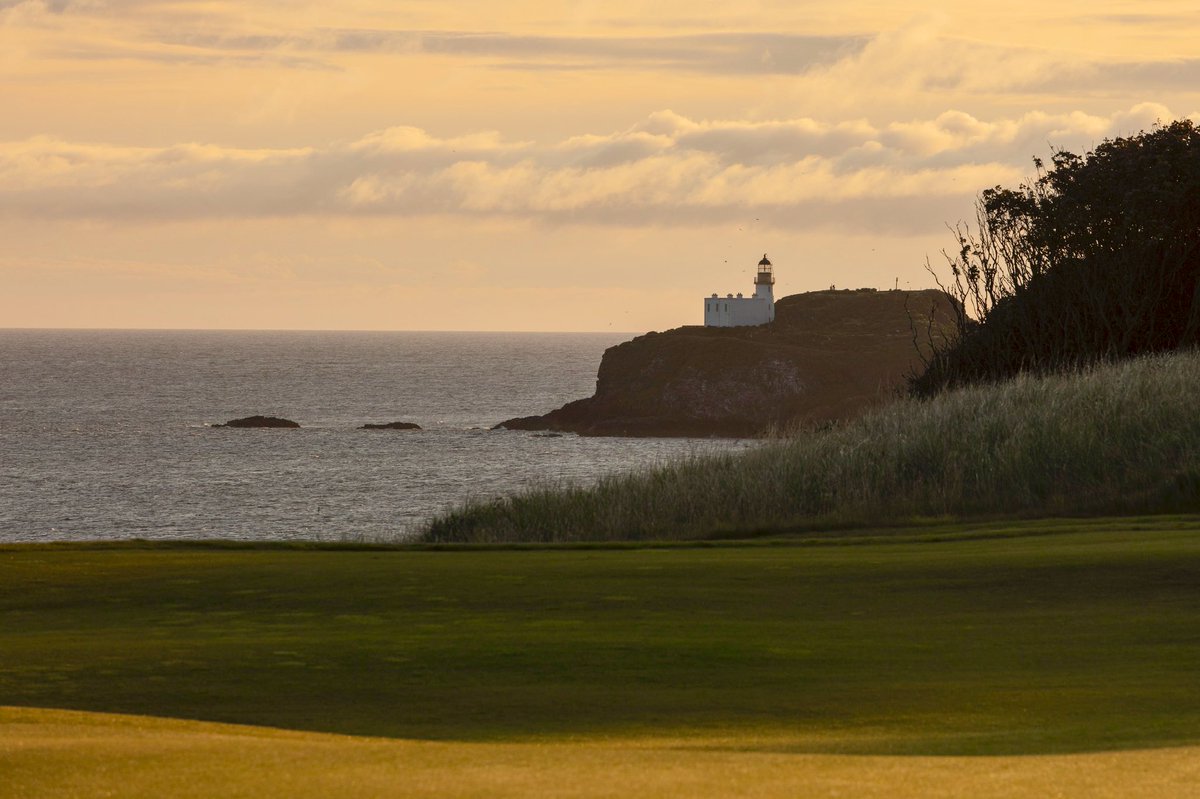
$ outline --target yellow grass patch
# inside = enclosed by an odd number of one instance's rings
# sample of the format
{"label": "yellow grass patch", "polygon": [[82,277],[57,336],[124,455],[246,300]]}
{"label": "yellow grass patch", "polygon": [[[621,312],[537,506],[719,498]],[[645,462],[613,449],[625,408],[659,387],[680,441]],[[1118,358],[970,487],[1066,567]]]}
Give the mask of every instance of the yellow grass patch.
{"label": "yellow grass patch", "polygon": [[1052,756],[974,757],[926,757],[807,754],[782,739],[615,738],[537,743],[453,743],[363,738],[156,718],[23,708],[0,708],[0,798],[15,799],[118,797],[290,797],[540,797],[686,796],[691,797],[1001,797],[1193,797],[1200,780],[1200,747]]}

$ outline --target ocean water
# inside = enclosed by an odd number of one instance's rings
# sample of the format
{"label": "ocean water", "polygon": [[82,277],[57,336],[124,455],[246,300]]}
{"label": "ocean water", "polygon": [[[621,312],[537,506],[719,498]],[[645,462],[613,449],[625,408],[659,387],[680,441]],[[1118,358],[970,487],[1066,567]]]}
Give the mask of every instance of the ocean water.
{"label": "ocean water", "polygon": [[[393,539],[408,536],[431,516],[470,499],[503,495],[531,485],[566,481],[586,484],[607,473],[635,469],[696,453],[749,446],[744,442],[714,440],[586,438],[488,429],[505,418],[542,413],[592,393],[602,350],[631,336],[618,334],[516,334],[375,332],[88,331],[0,330],[0,541],[142,538],[316,539]],[[214,428],[213,424],[252,414],[283,416],[301,423],[300,430]],[[422,431],[370,431],[357,429],[362,423],[416,421]]]}

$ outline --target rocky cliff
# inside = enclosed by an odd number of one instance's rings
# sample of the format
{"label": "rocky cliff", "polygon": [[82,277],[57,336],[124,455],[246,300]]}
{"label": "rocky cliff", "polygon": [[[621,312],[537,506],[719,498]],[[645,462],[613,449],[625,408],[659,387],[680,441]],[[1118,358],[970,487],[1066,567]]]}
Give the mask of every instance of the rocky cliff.
{"label": "rocky cliff", "polygon": [[914,339],[922,340],[927,349],[930,331],[936,340],[952,327],[953,301],[944,293],[932,290],[912,292],[860,290],[814,292],[784,297],[776,303],[776,321],[763,326],[731,328],[682,327],[662,333],[650,333],[608,349],[602,358],[594,397],[575,401],[547,414],[508,420],[497,426],[509,429],[569,431],[585,435],[640,436],[756,436],[775,426],[818,424],[847,419],[896,395],[908,374],[921,367]]}

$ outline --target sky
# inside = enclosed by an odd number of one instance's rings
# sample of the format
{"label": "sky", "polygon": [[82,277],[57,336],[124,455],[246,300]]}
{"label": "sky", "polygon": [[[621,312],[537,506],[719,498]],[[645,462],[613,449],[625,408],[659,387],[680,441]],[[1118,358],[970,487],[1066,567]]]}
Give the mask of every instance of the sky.
{"label": "sky", "polygon": [[520,0],[343,0],[337,3],[269,0],[0,0],[0,327],[607,331],[640,332],[701,323],[704,295],[751,291],[755,265],[765,251],[776,266],[776,297],[830,287],[925,288],[934,283],[924,268],[955,242],[946,226],[971,218],[979,191],[1033,178],[1033,159],[1063,148],[1083,153],[1101,141],[1200,113],[1200,1],[886,2],[879,0],[614,0],[571,2]]}

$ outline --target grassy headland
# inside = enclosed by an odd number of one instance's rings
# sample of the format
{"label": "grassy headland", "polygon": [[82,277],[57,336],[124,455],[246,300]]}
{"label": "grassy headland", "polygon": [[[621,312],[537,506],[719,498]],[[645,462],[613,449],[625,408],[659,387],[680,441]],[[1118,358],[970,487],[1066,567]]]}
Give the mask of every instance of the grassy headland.
{"label": "grassy headland", "polygon": [[726,739],[729,746],[849,754],[1032,754],[1200,744],[1200,694],[1195,690],[1200,651],[1200,519],[1164,517],[1139,521],[1033,523],[959,530],[957,540],[886,540],[852,546],[774,546],[434,551],[365,551],[10,548],[0,553],[0,705],[65,708],[263,725],[301,730],[436,740],[515,742],[627,738]]}
{"label": "grassy headland", "polygon": [[475,502],[433,521],[423,538],[435,542],[641,540],[743,535],[817,526],[878,524],[917,518],[1160,512],[1200,509],[1200,418],[1194,403],[1200,392],[1200,353],[1186,352],[1127,361],[1063,375],[1016,378],[1010,382],[959,389],[926,400],[903,399],[838,428],[797,434],[741,455],[696,458],[636,474],[605,478],[593,487],[552,486],[493,501]]}

